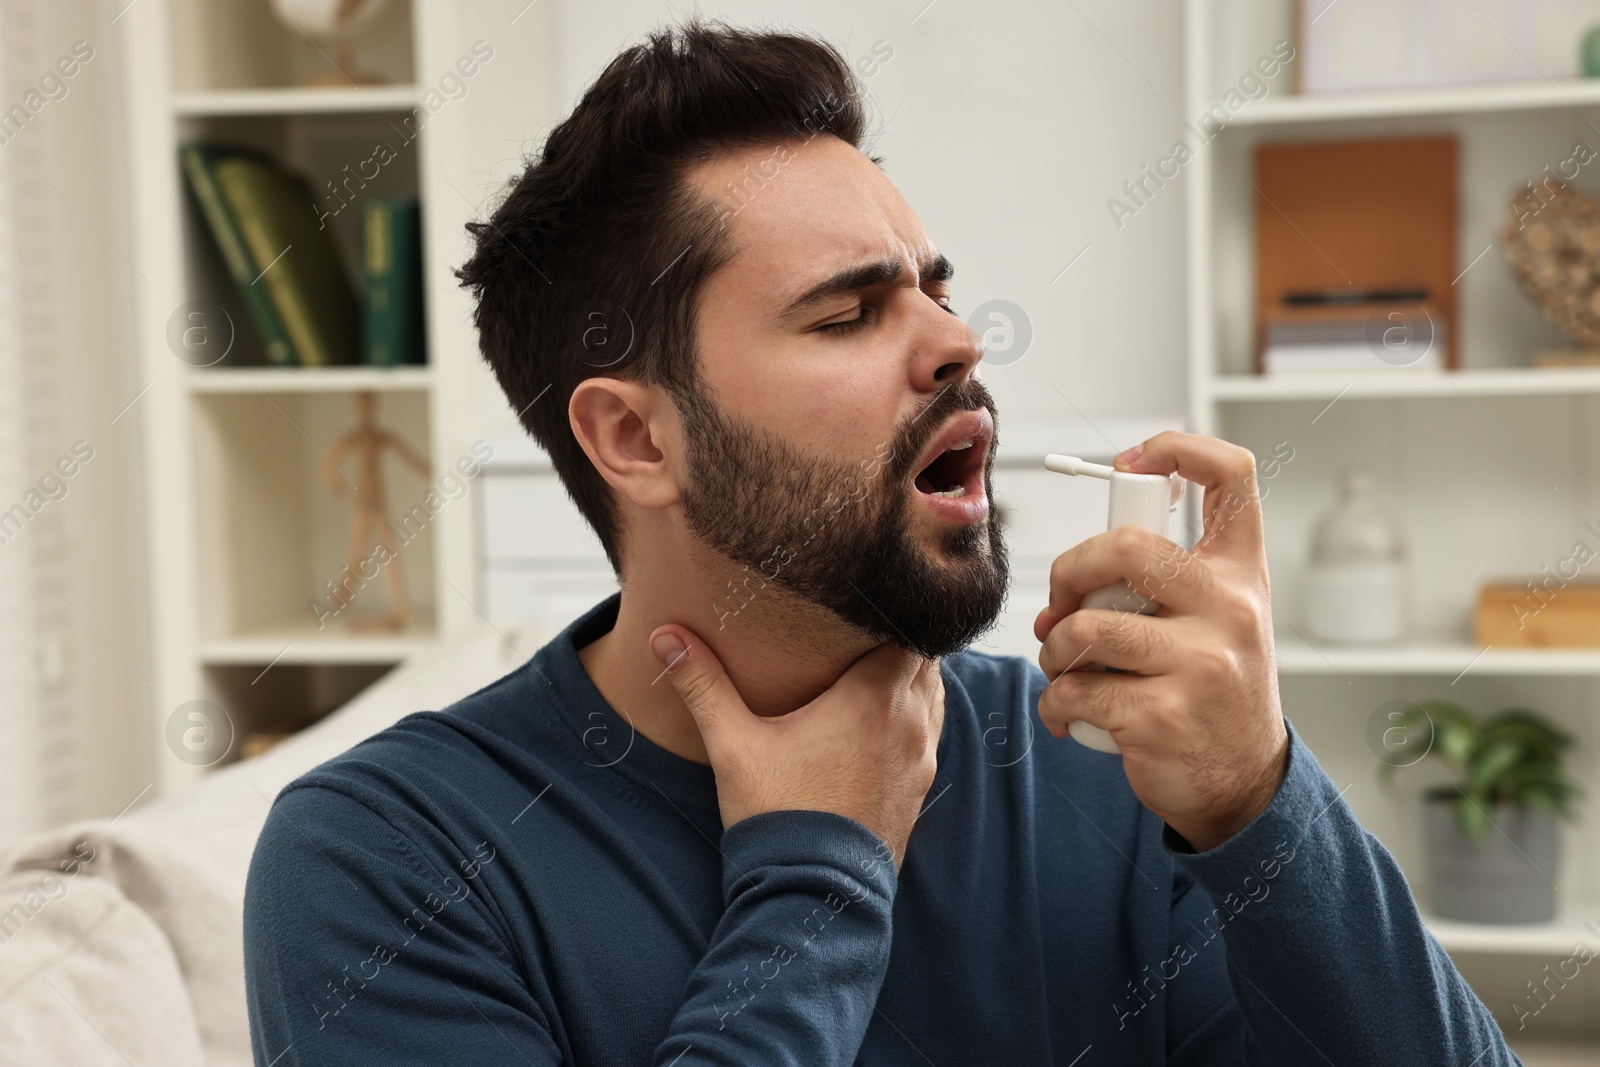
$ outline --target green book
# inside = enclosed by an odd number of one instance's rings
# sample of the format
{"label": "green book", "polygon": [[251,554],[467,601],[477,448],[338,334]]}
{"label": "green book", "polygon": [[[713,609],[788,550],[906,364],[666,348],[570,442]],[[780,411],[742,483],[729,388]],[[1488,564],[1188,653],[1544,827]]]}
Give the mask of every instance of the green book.
{"label": "green book", "polygon": [[213,169],[217,184],[233,214],[257,274],[282,322],[300,365],[320,366],[358,362],[360,352],[360,308],[328,231],[319,228],[314,201],[305,181],[258,159],[235,154],[217,162]]}
{"label": "green book", "polygon": [[363,356],[366,363],[377,366],[424,363],[424,332],[420,219],[418,201],[373,197],[362,202],[362,235],[364,287],[363,328]]}
{"label": "green book", "polygon": [[237,288],[253,323],[268,362],[277,365],[292,365],[295,361],[294,353],[284,326],[265,289],[252,283],[257,275],[237,224],[215,180],[213,168],[218,160],[230,154],[229,150],[198,143],[191,143],[180,148],[180,163],[188,187],[205,221],[227,269]]}

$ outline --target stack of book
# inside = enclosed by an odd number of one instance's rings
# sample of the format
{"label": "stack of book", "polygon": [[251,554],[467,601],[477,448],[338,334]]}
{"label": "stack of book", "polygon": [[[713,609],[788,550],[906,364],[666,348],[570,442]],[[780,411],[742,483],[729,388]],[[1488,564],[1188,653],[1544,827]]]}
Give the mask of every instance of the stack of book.
{"label": "stack of book", "polygon": [[1335,373],[1392,369],[1437,370],[1445,366],[1445,319],[1423,289],[1370,289],[1353,287],[1345,289],[1291,292],[1261,318],[1260,369],[1265,374],[1302,373]]}
{"label": "stack of book", "polygon": [[251,321],[268,364],[312,367],[360,363],[385,366],[423,362],[423,338],[419,214],[416,200],[368,199],[362,209],[362,297],[358,299],[330,233],[319,222],[315,202],[304,179],[279,167],[273,160],[249,150],[195,142],[180,149],[181,165],[189,188]]}

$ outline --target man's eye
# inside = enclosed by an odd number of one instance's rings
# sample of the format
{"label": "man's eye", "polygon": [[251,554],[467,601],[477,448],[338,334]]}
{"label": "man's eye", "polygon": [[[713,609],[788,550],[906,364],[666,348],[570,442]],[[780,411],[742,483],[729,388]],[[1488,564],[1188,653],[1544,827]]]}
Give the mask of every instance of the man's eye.
{"label": "man's eye", "polygon": [[857,318],[825,324],[817,328],[823,331],[834,333],[848,333],[862,328],[868,325],[867,308],[862,307]]}

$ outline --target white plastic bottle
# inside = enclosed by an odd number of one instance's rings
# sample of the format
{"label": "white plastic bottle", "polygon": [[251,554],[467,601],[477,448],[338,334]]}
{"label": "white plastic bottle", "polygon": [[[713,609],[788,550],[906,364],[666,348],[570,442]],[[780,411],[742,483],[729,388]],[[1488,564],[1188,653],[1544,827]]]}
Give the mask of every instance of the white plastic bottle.
{"label": "white plastic bottle", "polygon": [[[1168,535],[1169,515],[1183,495],[1186,481],[1175,475],[1148,475],[1117,471],[1110,466],[1088,463],[1076,457],[1050,453],[1044,463],[1048,470],[1068,475],[1097,477],[1109,482],[1108,530],[1124,525],[1135,525],[1164,537]],[[1143,614],[1155,614],[1158,604],[1142,597],[1124,580],[1093,591],[1083,597],[1081,607],[1106,609]],[[1081,744],[1098,751],[1115,754],[1121,752],[1109,731],[1082,720],[1073,720],[1069,726],[1069,735]]]}

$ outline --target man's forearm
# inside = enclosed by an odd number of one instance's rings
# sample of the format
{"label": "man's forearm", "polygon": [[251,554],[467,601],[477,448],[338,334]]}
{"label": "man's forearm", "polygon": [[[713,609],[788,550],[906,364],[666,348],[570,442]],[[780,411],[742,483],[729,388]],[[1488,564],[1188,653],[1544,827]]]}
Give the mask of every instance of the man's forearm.
{"label": "man's forearm", "polygon": [[1230,978],[1243,1015],[1247,1047],[1257,1048],[1273,1062],[1298,1062],[1508,1065],[1517,1063],[1495,1021],[1423,925],[1402,872],[1382,845],[1362,828],[1292,726],[1290,768],[1278,794],[1256,820],[1218,847],[1195,855],[1168,827],[1163,836],[1175,859],[1211,896],[1211,906],[1202,910],[1203,895],[1191,894],[1193,915],[1175,915],[1174,931],[1197,951],[1220,933],[1227,948]]}
{"label": "man's forearm", "polygon": [[895,867],[886,845],[864,826],[841,816],[815,811],[778,811],[752,817],[731,826],[722,839],[726,908],[705,955],[687,982],[685,1002],[656,1053],[656,1064],[683,1067],[762,1064],[848,1065],[855,1060],[888,966]]}

